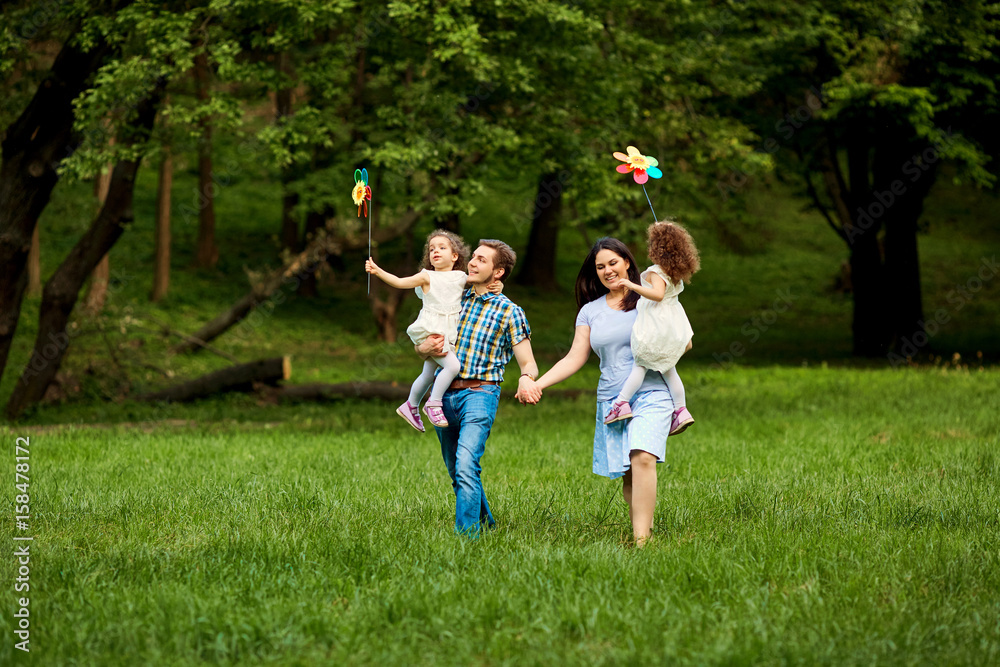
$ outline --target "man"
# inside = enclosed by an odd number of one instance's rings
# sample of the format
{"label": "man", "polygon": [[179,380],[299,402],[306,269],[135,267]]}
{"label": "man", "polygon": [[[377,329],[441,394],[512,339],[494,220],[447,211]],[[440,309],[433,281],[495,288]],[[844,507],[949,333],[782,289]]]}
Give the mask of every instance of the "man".
{"label": "man", "polygon": [[[480,463],[498,407],[504,368],[512,356],[516,358],[521,372],[517,393],[526,402],[536,403],[542,393],[534,386],[538,371],[530,345],[530,329],[523,310],[502,294],[491,294],[486,286],[495,280],[504,281],[510,276],[516,260],[515,252],[506,244],[497,240],[481,240],[468,263],[470,287],[463,296],[461,317],[455,351],[462,368],[444,396],[443,407],[448,427],[435,427],[456,497],[455,531],[475,539],[484,528],[492,528],[495,524],[482,484]],[[442,356],[443,342],[442,336],[431,336],[415,349],[422,355]]]}

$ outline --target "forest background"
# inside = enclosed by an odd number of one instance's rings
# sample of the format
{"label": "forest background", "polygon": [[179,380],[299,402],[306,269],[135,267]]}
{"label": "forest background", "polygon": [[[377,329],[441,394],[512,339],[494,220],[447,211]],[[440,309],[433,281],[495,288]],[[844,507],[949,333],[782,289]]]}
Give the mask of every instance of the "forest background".
{"label": "forest background", "polygon": [[[665,176],[645,184],[653,209],[688,224],[702,249],[706,266],[683,297],[698,333],[688,361],[719,368],[755,363],[865,362],[896,368],[912,362],[983,364],[997,355],[995,229],[996,10],[995,3],[776,3],[740,2],[592,3],[396,3],[355,5],[349,2],[7,3],[3,11],[3,167],[0,176],[0,387],[8,417],[16,417],[45,397],[123,400],[226,365],[275,355],[295,357],[295,381],[403,381],[411,364],[400,334],[419,306],[411,294],[368,284],[359,268],[368,252],[367,223],[349,199],[356,167],[371,173],[374,256],[398,275],[417,271],[423,238],[434,227],[511,241],[521,258],[508,292],[534,315],[536,351],[545,362],[559,358],[571,336],[573,277],[589,243],[601,235],[618,235],[644,257],[644,228],[653,219],[642,188],[615,171],[611,153],[632,145],[659,159]],[[214,355],[180,337],[191,336],[222,351]]]}
{"label": "forest background", "polygon": [[[979,1],[462,1],[390,2],[225,0],[174,2],[44,0],[0,5],[0,404],[14,550],[30,542],[30,562],[1,558],[0,664],[23,658],[58,664],[993,664],[1000,660],[998,423],[997,160],[998,3]],[[679,363],[695,425],[667,441],[652,542],[635,550],[620,487],[590,473],[597,360],[531,407],[516,405],[509,375],[484,462],[484,479],[499,527],[474,545],[453,536],[454,500],[433,434],[417,434],[391,412],[400,398],[420,367],[404,331],[420,306],[414,294],[367,282],[368,220],[349,198],[360,166],[371,175],[373,256],[397,275],[416,272],[425,236],[437,227],[511,242],[520,260],[504,291],[528,313],[535,353],[543,372],[569,349],[575,318],[573,281],[594,239],[619,236],[643,259],[651,208],[688,226],[701,250],[702,268],[680,296],[695,330],[694,347]],[[632,145],[658,160],[664,175],[639,187],[611,155]]]}

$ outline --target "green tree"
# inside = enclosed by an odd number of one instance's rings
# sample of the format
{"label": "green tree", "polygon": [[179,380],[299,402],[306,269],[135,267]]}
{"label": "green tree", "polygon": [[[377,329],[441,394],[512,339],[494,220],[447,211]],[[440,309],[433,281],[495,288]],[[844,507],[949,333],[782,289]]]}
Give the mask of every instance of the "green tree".
{"label": "green tree", "polygon": [[[782,166],[800,174],[805,192],[849,250],[854,309],[852,329],[855,355],[880,356],[924,331],[916,228],[925,200],[946,158],[958,164],[960,177],[986,187],[995,183],[995,175],[986,168],[996,145],[988,128],[997,121],[996,76],[998,69],[998,3],[975,0],[948,2],[913,0],[909,2],[775,3],[767,1],[742,3],[740,30],[761,35],[746,55],[766,70],[765,101],[755,108],[755,116],[743,115],[762,134],[762,152],[775,155]],[[740,166],[719,187],[726,197],[738,189],[753,169]]]}
{"label": "green tree", "polygon": [[[117,49],[113,43],[99,36],[90,36],[84,23],[72,15],[68,6],[47,4],[43,10],[33,3],[5,3],[0,31],[0,72],[4,77],[4,88],[2,160],[0,164],[0,376],[5,369],[12,340],[16,331],[27,278],[26,264],[38,218],[47,204],[60,175],[58,169],[63,158],[74,151],[84,137],[74,127],[74,101],[91,83],[98,71]],[[31,48],[35,42],[47,39],[63,44],[51,64],[46,67],[46,58]],[[108,10],[113,12],[130,4],[124,2],[111,5]]]}

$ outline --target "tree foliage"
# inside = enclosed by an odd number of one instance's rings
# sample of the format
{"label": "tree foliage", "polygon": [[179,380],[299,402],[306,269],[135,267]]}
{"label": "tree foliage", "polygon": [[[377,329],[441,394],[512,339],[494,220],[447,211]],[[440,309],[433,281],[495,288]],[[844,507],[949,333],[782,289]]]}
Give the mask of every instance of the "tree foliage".
{"label": "tree foliage", "polygon": [[[750,176],[779,167],[800,173],[804,191],[851,250],[856,304],[854,336],[858,353],[878,353],[920,324],[919,268],[915,240],[916,219],[942,159],[955,161],[960,178],[988,187],[995,183],[996,140],[988,128],[996,117],[997,3],[983,0],[778,3],[773,0],[666,0],[655,4],[628,0],[511,0],[493,3],[452,0],[364,3],[347,0],[191,0],[176,2],[75,0],[63,3],[5,2],[0,36],[5,182],[0,184],[0,207],[8,206],[0,228],[0,248],[9,264],[0,312],[0,373],[20,310],[22,250],[57,179],[87,179],[110,163],[139,165],[169,144],[175,154],[196,147],[206,123],[240,147],[238,159],[269,169],[284,189],[283,231],[305,225],[296,252],[318,234],[327,234],[348,248],[362,236],[362,224],[346,197],[354,167],[366,165],[373,174],[381,238],[405,237],[419,221],[441,224],[474,214],[476,196],[489,187],[483,175],[502,163],[538,180],[540,197],[510,225],[547,225],[550,255],[559,226],[574,223],[637,241],[647,221],[645,195],[611,170],[610,153],[633,144],[659,159],[665,175],[655,186],[659,201],[687,200],[738,220],[738,193]],[[25,128],[35,122],[57,137],[46,159],[48,185],[17,177],[19,160],[38,160],[23,152]],[[868,225],[862,213],[909,168],[920,177],[894,197],[895,207]],[[67,113],[42,122],[38,103],[52,86],[72,92]],[[196,96],[189,73],[200,58],[212,71],[211,95]],[[70,53],[89,66],[55,70],[59,53]],[[12,193],[34,189],[32,206],[13,205]],[[156,126],[148,131],[150,99],[157,105]]]}

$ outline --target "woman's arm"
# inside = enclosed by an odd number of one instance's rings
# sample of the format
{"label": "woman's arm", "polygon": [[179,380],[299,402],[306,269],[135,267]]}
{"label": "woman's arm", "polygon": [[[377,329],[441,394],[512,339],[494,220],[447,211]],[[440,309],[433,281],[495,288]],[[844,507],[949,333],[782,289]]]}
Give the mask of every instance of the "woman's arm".
{"label": "woman's arm", "polygon": [[394,275],[377,266],[370,257],[366,262],[366,271],[374,275],[390,286],[399,289],[407,289],[417,287],[429,287],[429,282],[427,275],[424,271],[412,276],[401,278]]}
{"label": "woman's arm", "polygon": [[641,296],[656,302],[662,301],[666,290],[666,282],[658,275],[654,273],[650,273],[649,280],[652,286],[648,288],[642,285],[637,285],[626,279],[619,282],[621,285],[637,293]]}
{"label": "woman's arm", "polygon": [[570,377],[582,368],[588,359],[590,352],[590,337],[591,327],[579,324],[576,328],[573,342],[570,351],[547,372],[536,381],[536,385],[540,390],[556,384]]}

